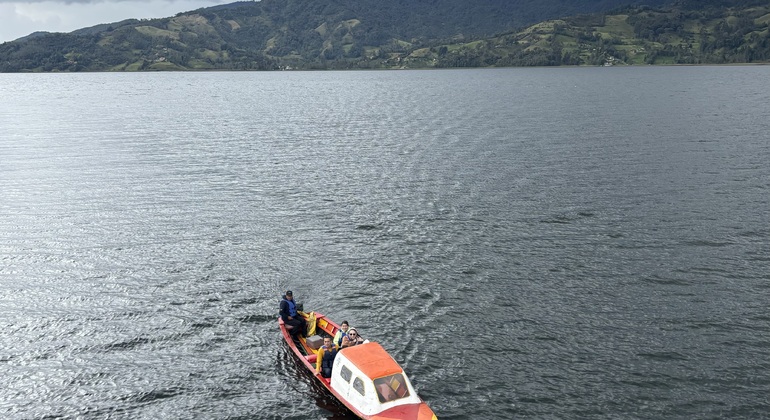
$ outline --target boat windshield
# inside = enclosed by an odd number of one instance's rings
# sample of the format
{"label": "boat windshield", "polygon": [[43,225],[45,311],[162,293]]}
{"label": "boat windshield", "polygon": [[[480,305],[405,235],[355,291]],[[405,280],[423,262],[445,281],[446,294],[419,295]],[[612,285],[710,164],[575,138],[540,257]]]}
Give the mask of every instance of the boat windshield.
{"label": "boat windshield", "polygon": [[376,379],[374,383],[380,402],[383,403],[403,398],[409,396],[409,391],[406,385],[405,379],[402,373],[398,373],[392,375]]}

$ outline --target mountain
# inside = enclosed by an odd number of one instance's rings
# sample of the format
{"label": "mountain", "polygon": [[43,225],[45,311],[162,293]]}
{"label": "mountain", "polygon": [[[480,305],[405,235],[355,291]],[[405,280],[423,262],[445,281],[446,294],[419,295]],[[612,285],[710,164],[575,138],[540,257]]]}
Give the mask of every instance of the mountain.
{"label": "mountain", "polygon": [[665,0],[632,1],[610,0],[264,0],[257,2],[239,2],[186,12],[162,19],[128,20],[81,29],[70,33],[40,33],[0,45],[0,71],[108,71],[225,69],[230,70],[435,67],[478,66],[671,63],[689,62],[764,61],[767,33],[766,2],[743,0],[681,0],[675,4]]}
{"label": "mountain", "polygon": [[[378,67],[378,61],[444,40],[462,40],[475,39],[551,18],[580,13],[588,13],[639,2],[627,0],[286,0],[263,0],[258,2],[240,2],[201,9],[162,19],[132,20],[86,28],[67,34],[45,34],[0,45],[0,71],[75,71],[191,69],[270,69],[290,67],[308,68],[355,67],[363,56],[374,61],[364,66]],[[665,0],[645,0],[646,3],[662,4]]]}
{"label": "mountain", "polygon": [[519,31],[515,31],[471,42],[450,44],[412,53],[401,61],[410,66],[457,67],[507,66],[604,65],[770,63],[770,5],[765,1],[700,0],[679,2],[671,7],[660,8],[642,7],[626,7],[609,13],[577,16],[541,22]]}

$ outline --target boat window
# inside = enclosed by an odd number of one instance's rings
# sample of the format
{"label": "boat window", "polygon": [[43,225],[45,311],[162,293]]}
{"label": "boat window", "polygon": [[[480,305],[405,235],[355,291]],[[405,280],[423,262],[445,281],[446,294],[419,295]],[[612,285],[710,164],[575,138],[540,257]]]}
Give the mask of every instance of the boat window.
{"label": "boat window", "polygon": [[349,383],[352,376],[352,373],[350,369],[343,365],[340,372],[341,377],[347,382]]}
{"label": "boat window", "polygon": [[363,381],[360,378],[356,377],[353,383],[353,388],[357,391],[363,396],[365,395],[365,390]]}
{"label": "boat window", "polygon": [[384,403],[409,396],[409,391],[406,385],[405,378],[400,372],[396,374],[376,379],[374,382],[375,389],[377,390],[378,397],[381,403]]}

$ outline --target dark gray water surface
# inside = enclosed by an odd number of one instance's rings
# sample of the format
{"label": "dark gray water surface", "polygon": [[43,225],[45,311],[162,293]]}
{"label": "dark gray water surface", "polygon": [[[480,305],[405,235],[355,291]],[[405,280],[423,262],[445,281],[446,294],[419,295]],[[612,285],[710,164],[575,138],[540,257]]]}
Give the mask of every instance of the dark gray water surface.
{"label": "dark gray water surface", "polygon": [[348,418],[351,414],[311,383],[281,341],[275,320],[280,291],[290,287],[306,307],[358,326],[365,337],[381,342],[407,370],[420,394],[442,419],[553,418],[762,418],[770,413],[770,145],[770,67],[517,69],[449,71],[0,75],[0,418]]}

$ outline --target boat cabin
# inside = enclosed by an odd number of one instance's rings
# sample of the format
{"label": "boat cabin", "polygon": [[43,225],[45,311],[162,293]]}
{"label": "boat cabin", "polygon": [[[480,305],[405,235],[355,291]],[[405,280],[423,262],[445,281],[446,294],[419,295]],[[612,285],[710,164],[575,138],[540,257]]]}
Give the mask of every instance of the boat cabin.
{"label": "boat cabin", "polygon": [[379,343],[371,342],[343,349],[335,356],[330,383],[331,388],[362,413],[366,415],[373,415],[397,406],[411,404],[418,404],[422,402],[410,383],[403,370]]}

